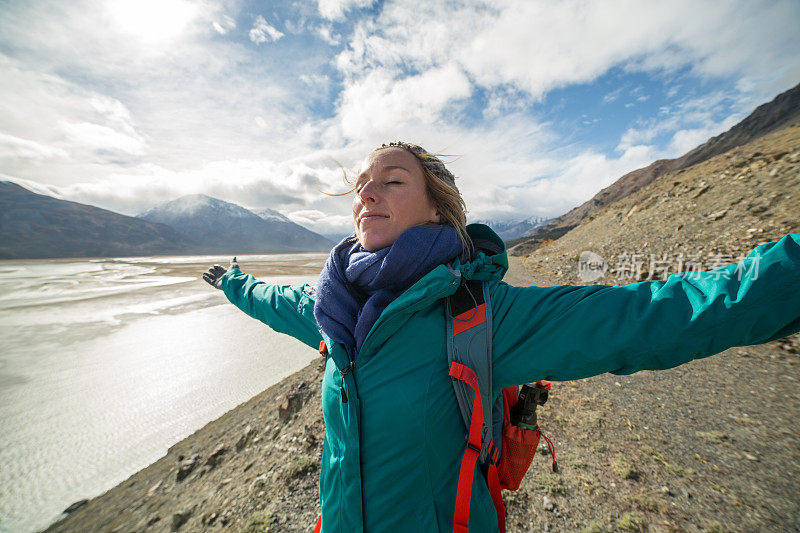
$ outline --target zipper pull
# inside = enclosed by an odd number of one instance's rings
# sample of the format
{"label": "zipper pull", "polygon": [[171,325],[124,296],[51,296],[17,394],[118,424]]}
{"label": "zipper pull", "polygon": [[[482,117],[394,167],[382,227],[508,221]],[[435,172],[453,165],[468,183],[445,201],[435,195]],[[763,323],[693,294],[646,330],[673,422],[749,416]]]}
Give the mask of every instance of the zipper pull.
{"label": "zipper pull", "polygon": [[345,391],[344,384],[344,378],[347,373],[354,369],[354,362],[350,362],[350,364],[342,371],[340,371],[341,375],[340,385],[340,389],[342,401],[342,403],[348,403],[348,399]]}

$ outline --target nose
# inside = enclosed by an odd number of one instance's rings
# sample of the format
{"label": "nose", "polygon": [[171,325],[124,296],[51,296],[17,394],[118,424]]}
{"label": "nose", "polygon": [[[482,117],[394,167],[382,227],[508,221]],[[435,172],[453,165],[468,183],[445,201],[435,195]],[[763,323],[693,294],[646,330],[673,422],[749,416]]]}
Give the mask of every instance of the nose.
{"label": "nose", "polygon": [[368,181],[361,189],[357,194],[359,201],[363,206],[367,206],[367,202],[376,203],[378,200],[378,196],[376,193],[376,187],[372,181]]}

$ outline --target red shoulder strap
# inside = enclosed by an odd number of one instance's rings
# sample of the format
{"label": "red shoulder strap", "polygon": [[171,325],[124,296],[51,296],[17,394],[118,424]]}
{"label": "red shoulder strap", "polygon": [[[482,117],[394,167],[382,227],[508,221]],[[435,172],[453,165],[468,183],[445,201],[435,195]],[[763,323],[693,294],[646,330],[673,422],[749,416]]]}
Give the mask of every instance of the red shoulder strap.
{"label": "red shoulder strap", "polygon": [[[454,533],[468,533],[469,515],[474,472],[481,448],[481,436],[483,424],[483,410],[477,375],[472,369],[454,361],[451,365],[449,375],[454,378],[465,383],[475,391],[467,445],[461,462],[454,514]],[[496,510],[500,532],[505,533],[505,509],[502,499],[499,479],[496,466],[493,459],[490,465],[487,479],[490,491]]]}

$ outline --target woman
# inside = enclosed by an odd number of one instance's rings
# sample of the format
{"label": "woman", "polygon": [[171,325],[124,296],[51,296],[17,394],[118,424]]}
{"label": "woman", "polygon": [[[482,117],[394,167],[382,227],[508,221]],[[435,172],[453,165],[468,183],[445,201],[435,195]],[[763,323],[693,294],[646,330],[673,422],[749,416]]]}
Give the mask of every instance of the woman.
{"label": "woman", "polygon": [[[512,287],[501,281],[508,265],[503,241],[485,225],[465,225],[464,208],[453,177],[439,159],[412,143],[390,143],[367,155],[357,179],[353,204],[355,236],[342,241],[332,250],[316,288],[267,285],[233,267],[229,272],[215,265],[204,278],[224,291],[229,300],[250,315],[317,348],[323,340],[328,350],[322,395],[326,429],[320,483],[323,531],[452,531],[459,467],[465,444],[465,429],[448,372],[444,299],[455,292],[462,279],[483,281],[489,285],[493,327],[493,390],[540,380],[571,380],[608,372],[629,373],[644,369],[665,369],[736,346],[767,342],[800,331],[800,235],[794,234],[756,248],[744,262],[760,261],[757,274],[749,267],[741,280],[709,273],[617,286]],[[475,473],[469,515],[470,531],[498,531],[498,521],[484,478]],[[721,267],[731,275],[737,265]]]}

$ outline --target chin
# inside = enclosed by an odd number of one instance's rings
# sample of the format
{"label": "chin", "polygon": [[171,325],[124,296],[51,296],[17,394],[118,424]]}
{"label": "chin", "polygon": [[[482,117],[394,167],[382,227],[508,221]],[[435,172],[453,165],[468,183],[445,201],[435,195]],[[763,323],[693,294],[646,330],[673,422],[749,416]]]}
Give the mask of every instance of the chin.
{"label": "chin", "polygon": [[375,252],[387,247],[391,245],[394,242],[386,238],[381,236],[367,236],[363,238],[359,238],[359,241],[364,249],[371,252]]}

